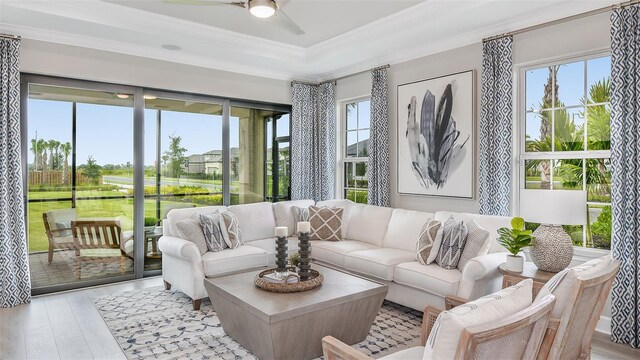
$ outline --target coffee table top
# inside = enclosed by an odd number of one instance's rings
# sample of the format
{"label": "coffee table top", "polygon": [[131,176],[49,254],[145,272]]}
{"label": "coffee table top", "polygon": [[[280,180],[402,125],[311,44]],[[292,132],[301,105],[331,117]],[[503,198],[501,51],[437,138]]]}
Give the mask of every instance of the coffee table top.
{"label": "coffee table top", "polygon": [[349,274],[320,265],[312,264],[312,268],[320,272],[324,277],[323,284],[312,290],[295,293],[273,293],[258,288],[254,283],[254,276],[263,270],[252,271],[213,278],[204,279],[206,289],[217,293],[227,300],[243,306],[246,310],[263,319],[270,322],[279,321],[319,310],[372,295],[387,292],[387,285]]}

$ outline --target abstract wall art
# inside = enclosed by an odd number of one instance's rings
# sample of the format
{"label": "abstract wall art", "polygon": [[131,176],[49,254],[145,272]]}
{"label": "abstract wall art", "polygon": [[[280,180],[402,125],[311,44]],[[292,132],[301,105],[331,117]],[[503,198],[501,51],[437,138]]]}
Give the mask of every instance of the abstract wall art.
{"label": "abstract wall art", "polygon": [[475,146],[475,72],[471,70],[465,72],[399,85],[397,89],[397,150],[398,178],[398,194],[427,195],[466,198],[473,198],[475,181],[474,170]]}

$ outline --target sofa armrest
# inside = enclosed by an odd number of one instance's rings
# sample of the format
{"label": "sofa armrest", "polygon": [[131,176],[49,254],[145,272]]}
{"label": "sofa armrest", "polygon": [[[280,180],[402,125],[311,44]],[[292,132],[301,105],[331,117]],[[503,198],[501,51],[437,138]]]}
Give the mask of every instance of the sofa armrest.
{"label": "sofa armrest", "polygon": [[[463,270],[459,287],[456,295],[465,299],[473,300],[479,297],[496,291],[500,289],[499,283],[496,287],[497,281],[501,281],[502,275],[499,273],[498,266],[506,262],[506,252],[497,252],[472,258],[465,266]],[[483,289],[476,289],[476,282],[483,282]]]}
{"label": "sofa armrest", "polygon": [[163,255],[166,255],[184,259],[194,262],[201,262],[201,256],[197,246],[193,242],[177,237],[165,235],[158,240],[158,246]]}

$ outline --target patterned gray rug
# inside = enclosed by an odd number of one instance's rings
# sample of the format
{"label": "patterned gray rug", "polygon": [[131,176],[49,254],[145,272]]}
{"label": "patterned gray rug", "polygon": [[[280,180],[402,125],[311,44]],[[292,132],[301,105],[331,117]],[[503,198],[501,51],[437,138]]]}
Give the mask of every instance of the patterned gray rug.
{"label": "patterned gray rug", "polygon": [[[159,287],[136,291],[131,291],[95,298],[93,301],[119,345],[129,359],[157,358],[162,359],[256,359],[252,354],[225,334],[215,312],[207,298],[203,302],[200,311],[193,311],[190,298],[178,291],[166,291]],[[413,346],[418,345],[422,318],[422,313],[390,302],[385,302],[366,339],[354,347],[366,354],[375,358]]]}

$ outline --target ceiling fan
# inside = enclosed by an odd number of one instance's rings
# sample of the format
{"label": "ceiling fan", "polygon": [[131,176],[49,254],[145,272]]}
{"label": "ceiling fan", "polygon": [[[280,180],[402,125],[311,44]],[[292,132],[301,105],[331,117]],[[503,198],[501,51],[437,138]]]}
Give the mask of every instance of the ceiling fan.
{"label": "ceiling fan", "polygon": [[290,0],[257,0],[237,1],[211,0],[162,0],[166,3],[182,5],[205,6],[211,6],[226,5],[241,8],[248,8],[250,13],[257,18],[265,19],[269,18],[269,20],[283,27],[297,35],[301,35],[305,33],[292,19],[288,17],[282,9]]}

